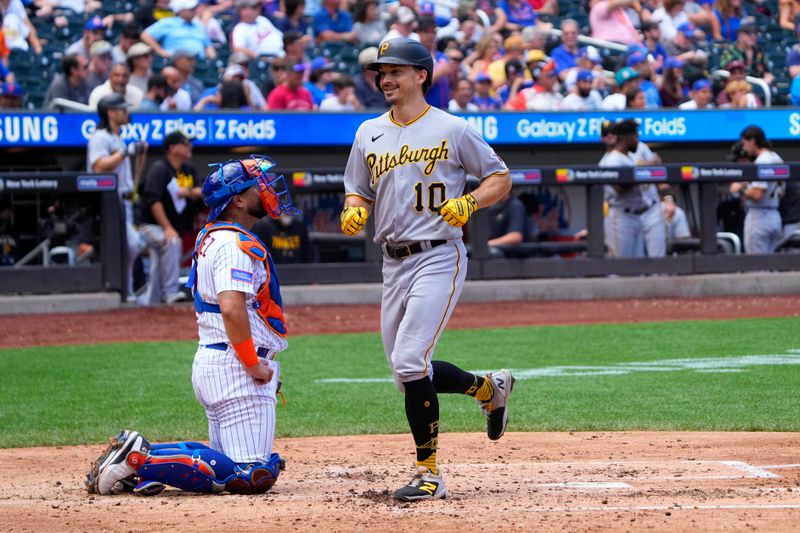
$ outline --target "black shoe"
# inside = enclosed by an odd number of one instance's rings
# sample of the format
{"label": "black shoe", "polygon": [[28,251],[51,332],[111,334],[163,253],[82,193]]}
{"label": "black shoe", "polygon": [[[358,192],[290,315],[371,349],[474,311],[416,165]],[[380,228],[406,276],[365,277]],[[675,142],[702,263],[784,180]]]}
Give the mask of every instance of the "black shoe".
{"label": "black shoe", "polygon": [[419,466],[414,476],[407,485],[397,490],[393,494],[393,498],[400,501],[411,502],[422,500],[442,499],[446,498],[446,490],[441,473],[441,468],[438,475],[434,475],[428,468]]}

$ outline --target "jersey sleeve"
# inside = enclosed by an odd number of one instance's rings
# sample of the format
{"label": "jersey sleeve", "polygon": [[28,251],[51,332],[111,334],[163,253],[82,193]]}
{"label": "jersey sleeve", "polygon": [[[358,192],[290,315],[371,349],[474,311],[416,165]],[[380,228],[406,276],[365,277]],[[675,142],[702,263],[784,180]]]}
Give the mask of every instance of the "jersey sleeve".
{"label": "jersey sleeve", "polygon": [[468,125],[466,125],[459,145],[459,155],[463,168],[469,173],[481,180],[495,174],[502,174],[508,172],[508,168],[496,153],[483,139],[478,132]]}
{"label": "jersey sleeve", "polygon": [[256,265],[254,260],[244,253],[235,242],[228,242],[220,245],[214,257],[213,274],[215,291],[217,295],[225,291],[236,291],[251,295],[256,295],[256,288],[254,284],[255,269]]}
{"label": "jersey sleeve", "polygon": [[376,198],[376,192],[370,187],[371,175],[370,169],[367,165],[365,155],[362,150],[362,136],[365,135],[363,125],[358,130],[350,152],[344,175],[345,194],[359,196],[369,201],[374,202]]}

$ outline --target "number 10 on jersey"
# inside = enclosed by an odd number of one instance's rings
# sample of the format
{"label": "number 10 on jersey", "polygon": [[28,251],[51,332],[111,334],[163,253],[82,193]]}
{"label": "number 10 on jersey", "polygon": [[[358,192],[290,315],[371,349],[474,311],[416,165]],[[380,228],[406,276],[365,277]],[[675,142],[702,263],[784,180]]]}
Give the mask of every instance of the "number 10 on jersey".
{"label": "number 10 on jersey", "polygon": [[[446,187],[444,183],[440,182],[435,182],[427,185],[427,209],[432,212],[437,213],[439,207],[446,199]],[[425,184],[421,182],[417,182],[414,186],[416,200],[414,205],[416,212],[422,212],[425,207],[424,203],[425,197]]]}

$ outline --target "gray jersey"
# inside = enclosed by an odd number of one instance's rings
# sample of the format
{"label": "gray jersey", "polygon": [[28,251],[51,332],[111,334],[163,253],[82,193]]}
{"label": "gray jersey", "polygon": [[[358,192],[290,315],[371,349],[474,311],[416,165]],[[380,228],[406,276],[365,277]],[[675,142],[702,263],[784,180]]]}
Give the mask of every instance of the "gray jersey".
{"label": "gray jersey", "polygon": [[[745,205],[747,208],[774,209],[778,208],[783,191],[784,182],[776,181],[754,181],[749,184],[749,188],[758,188],[764,190],[764,195],[760,201],[755,201],[749,198],[745,198]],[[765,151],[758,156],[754,162],[756,164],[779,164],[783,162],[782,158],[776,153],[772,151]]]}
{"label": "gray jersey", "polygon": [[507,172],[507,167],[494,151],[466,121],[433,107],[429,107],[420,117],[405,125],[396,122],[390,112],[364,122],[358,129],[346,168],[344,181],[346,194],[358,196],[375,203],[373,215],[376,227],[375,243],[460,239],[463,229],[451,226],[438,215],[437,209],[446,199],[462,196],[468,174],[483,179],[492,175]]}
{"label": "gray jersey", "polygon": [[[88,143],[87,152],[87,172],[93,172],[92,165],[99,159],[110,155],[119,150],[125,150],[125,143],[119,136],[105,129],[98,129],[91,135]],[[133,178],[130,159],[126,157],[118,167],[112,171],[117,175],[118,183],[118,191],[120,195],[133,192]]]}

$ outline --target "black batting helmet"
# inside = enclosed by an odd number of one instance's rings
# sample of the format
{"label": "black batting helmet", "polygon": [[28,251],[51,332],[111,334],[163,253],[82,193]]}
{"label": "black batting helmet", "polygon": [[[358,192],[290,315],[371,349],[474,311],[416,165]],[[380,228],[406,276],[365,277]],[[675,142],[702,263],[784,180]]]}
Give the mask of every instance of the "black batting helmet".
{"label": "black batting helmet", "polygon": [[380,86],[380,65],[384,64],[401,65],[410,65],[423,70],[427,71],[427,77],[422,86],[424,92],[426,92],[432,83],[433,67],[433,59],[430,51],[418,41],[407,38],[394,38],[381,43],[378,48],[378,57],[374,62],[367,64],[364,68],[378,72],[375,83],[379,90],[383,91]]}

